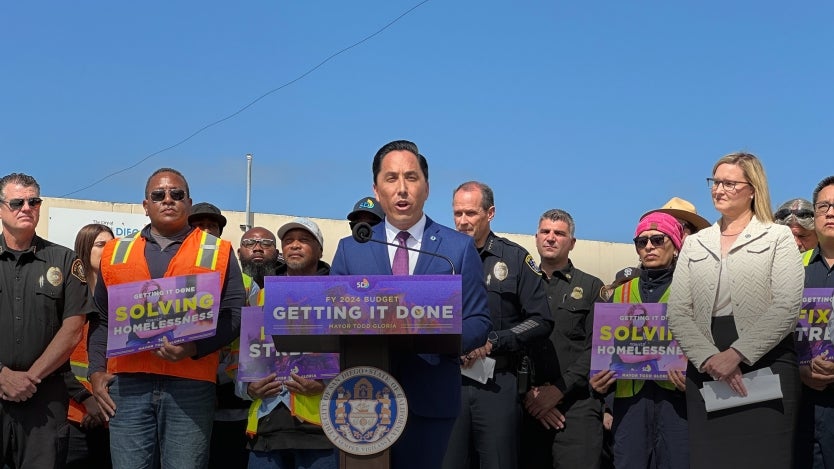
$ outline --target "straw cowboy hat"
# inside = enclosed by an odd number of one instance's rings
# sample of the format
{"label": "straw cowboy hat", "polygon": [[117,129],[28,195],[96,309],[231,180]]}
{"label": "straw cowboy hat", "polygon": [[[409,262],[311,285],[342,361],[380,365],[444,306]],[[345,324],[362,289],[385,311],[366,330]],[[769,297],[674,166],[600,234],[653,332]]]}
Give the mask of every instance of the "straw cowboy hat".
{"label": "straw cowboy hat", "polygon": [[651,213],[656,212],[660,212],[668,214],[676,218],[691,223],[698,231],[712,225],[708,220],[698,215],[694,205],[688,201],[677,197],[673,197],[665,204],[661,208],[649,211],[642,215],[641,219]]}

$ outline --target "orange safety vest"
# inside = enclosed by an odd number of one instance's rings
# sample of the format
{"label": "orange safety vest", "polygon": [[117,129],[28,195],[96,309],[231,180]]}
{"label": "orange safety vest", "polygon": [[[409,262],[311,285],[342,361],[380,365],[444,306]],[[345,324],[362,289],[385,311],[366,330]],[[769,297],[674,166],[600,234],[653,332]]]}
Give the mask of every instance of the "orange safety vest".
{"label": "orange safety vest", "polygon": [[[85,324],[83,328],[82,339],[73,351],[70,357],[70,362],[72,371],[75,377],[88,391],[92,393],[92,388],[87,378],[88,364],[87,341],[89,325]],[[74,399],[69,399],[68,420],[78,423],[80,423],[87,412],[85,406],[81,403],[76,402]]]}
{"label": "orange safety vest", "polygon": [[[231,251],[231,244],[196,228],[185,239],[170,263],[164,277],[219,272],[221,289],[224,283]],[[204,381],[215,382],[219,359],[219,352],[214,352],[199,359],[189,359],[172,362],[159,358],[150,350],[108,359],[108,373],[146,373],[171,376]],[[103,280],[107,286],[152,279],[144,254],[146,243],[145,238],[138,234],[132,238],[120,238],[108,242],[103,251],[100,271]]]}

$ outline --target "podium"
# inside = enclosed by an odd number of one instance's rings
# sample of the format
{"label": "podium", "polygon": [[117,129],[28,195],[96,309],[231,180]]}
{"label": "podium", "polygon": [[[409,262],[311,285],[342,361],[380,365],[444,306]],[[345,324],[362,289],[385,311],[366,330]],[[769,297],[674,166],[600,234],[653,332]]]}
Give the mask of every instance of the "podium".
{"label": "podium", "polygon": [[[459,275],[397,276],[351,276],[321,277],[267,277],[264,313],[266,334],[271,334],[278,350],[298,352],[339,352],[342,371],[355,367],[371,367],[390,372],[391,355],[401,353],[429,353],[459,355],[462,316],[461,299],[461,281]],[[339,467],[345,469],[386,469],[390,467],[390,447],[374,454],[354,454],[339,448]]]}

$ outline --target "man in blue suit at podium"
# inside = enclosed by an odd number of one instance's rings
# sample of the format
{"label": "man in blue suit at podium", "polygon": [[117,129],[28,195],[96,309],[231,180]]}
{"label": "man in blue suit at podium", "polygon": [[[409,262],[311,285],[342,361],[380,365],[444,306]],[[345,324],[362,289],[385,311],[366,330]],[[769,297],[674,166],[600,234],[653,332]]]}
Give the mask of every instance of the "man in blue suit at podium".
{"label": "man in blue suit at podium", "polygon": [[[350,237],[340,240],[331,268],[331,275],[382,275],[386,274],[413,275],[452,274],[451,266],[444,258],[395,247],[400,242],[411,248],[449,257],[462,280],[462,354],[484,345],[491,326],[481,262],[471,237],[434,222],[422,212],[429,194],[428,164],[413,142],[401,140],[388,143],[376,153],[372,166],[374,192],[386,216],[384,222],[373,227],[372,239],[395,244],[391,247],[378,243],[361,244]],[[459,356],[451,355],[397,353],[391,356],[391,372],[402,386],[408,400],[409,414],[404,432],[391,448],[392,468],[437,468],[441,466],[453,425],[461,407],[461,381]]]}

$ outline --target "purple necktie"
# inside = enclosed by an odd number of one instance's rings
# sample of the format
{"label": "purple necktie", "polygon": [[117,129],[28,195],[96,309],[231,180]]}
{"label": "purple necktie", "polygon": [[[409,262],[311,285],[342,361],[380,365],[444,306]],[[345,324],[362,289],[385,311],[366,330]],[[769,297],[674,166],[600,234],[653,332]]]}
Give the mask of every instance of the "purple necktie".
{"label": "purple necktie", "polygon": [[408,252],[406,248],[406,242],[410,235],[408,231],[400,231],[395,238],[399,246],[396,250],[393,261],[392,268],[393,275],[409,275],[409,259]]}

